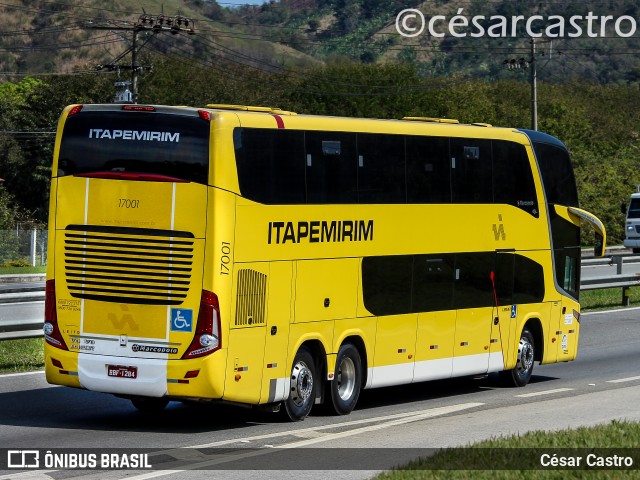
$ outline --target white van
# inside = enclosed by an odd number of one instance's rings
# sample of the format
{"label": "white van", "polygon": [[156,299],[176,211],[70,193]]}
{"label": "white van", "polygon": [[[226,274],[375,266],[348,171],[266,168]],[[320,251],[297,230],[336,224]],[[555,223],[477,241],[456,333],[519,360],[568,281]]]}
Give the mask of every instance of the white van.
{"label": "white van", "polygon": [[626,204],[622,204],[622,212],[626,214],[626,222],[624,247],[632,249],[633,253],[640,253],[640,193],[632,193],[628,207]]}

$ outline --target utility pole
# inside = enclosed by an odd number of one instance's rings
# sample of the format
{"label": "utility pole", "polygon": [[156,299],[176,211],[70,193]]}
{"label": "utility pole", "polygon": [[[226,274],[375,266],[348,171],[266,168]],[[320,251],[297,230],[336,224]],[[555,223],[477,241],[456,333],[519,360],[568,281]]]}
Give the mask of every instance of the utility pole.
{"label": "utility pole", "polygon": [[[536,38],[530,38],[530,59],[521,58],[517,59],[505,59],[503,64],[508,70],[519,71],[528,71],[531,95],[531,130],[538,130],[538,112],[537,89],[537,74],[538,70],[536,57],[537,53],[536,48]],[[552,43],[551,39],[538,41],[538,43]],[[544,68],[551,59],[551,53],[549,53],[549,57],[546,63],[541,67]],[[541,56],[545,55],[543,50]]]}
{"label": "utility pole", "polygon": [[531,126],[532,130],[536,131],[538,130],[537,97],[537,76],[536,57],[535,59],[536,51],[536,46],[535,39],[531,38],[530,42],[531,46],[531,64],[530,73],[531,95]]}
{"label": "utility pole", "polygon": [[132,32],[131,60],[131,70],[132,76],[131,80],[132,88],[132,103],[136,104],[138,96],[138,77],[140,70],[140,66],[138,62],[138,55],[137,38],[139,30],[135,27]]}
{"label": "utility pole", "polygon": [[[140,16],[136,23],[107,21],[98,23],[91,21],[87,23],[86,28],[102,30],[131,32],[132,36],[131,46],[115,58],[111,63],[98,65],[97,70],[106,69],[112,71],[131,70],[131,82],[116,82],[115,86],[119,89],[116,96],[116,102],[137,103],[138,97],[138,78],[140,73],[146,69],[151,69],[151,66],[140,66],[138,58],[138,53],[153,36],[149,36],[140,46],[138,42],[138,33],[143,32],[150,32],[154,35],[165,31],[175,35],[180,33],[195,34],[193,19],[181,16],[150,15],[145,14]],[[131,52],[131,65],[122,65],[118,62]],[[130,83],[131,91],[126,88]]]}

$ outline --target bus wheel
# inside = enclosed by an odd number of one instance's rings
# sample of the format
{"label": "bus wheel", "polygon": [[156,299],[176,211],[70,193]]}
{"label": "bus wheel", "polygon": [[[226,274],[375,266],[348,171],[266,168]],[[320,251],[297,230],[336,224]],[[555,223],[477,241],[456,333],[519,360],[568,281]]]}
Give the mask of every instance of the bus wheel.
{"label": "bus wheel", "polygon": [[523,329],[518,347],[518,353],[516,367],[511,370],[501,372],[501,377],[508,386],[522,387],[528,384],[531,378],[534,364],[535,352],[535,348],[533,336],[528,329]]}
{"label": "bus wheel", "polygon": [[130,399],[135,408],[142,412],[157,412],[162,411],[166,407],[169,402],[168,398],[160,397],[159,398],[153,397],[138,397],[136,398]]}
{"label": "bus wheel", "polygon": [[359,397],[362,383],[362,365],[360,355],[357,349],[353,344],[348,343],[341,346],[338,353],[336,361],[336,368],[333,381],[329,382],[331,391],[331,399],[334,412],[340,415],[345,415],[350,413],[354,409]]}
{"label": "bus wheel", "polygon": [[304,419],[309,413],[315,401],[316,393],[316,371],[313,358],[309,350],[303,346],[298,350],[293,363],[290,378],[290,388],[289,397],[284,402],[286,413],[289,418],[293,421],[299,421]]}

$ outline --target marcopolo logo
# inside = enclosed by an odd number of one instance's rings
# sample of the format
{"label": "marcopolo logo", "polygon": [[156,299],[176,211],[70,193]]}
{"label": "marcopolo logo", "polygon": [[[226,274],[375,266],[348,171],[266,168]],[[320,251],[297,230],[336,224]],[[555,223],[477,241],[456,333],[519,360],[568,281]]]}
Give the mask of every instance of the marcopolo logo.
{"label": "marcopolo logo", "polygon": [[133,352],[153,353],[168,354],[177,354],[179,349],[172,347],[156,346],[152,345],[136,344],[132,344],[131,348]]}
{"label": "marcopolo logo", "polygon": [[449,17],[445,15],[434,15],[429,17],[417,9],[410,8],[400,11],[396,17],[396,30],[402,36],[411,38],[426,34],[439,38],[449,36],[461,38],[466,37],[518,38],[524,36],[535,38],[545,36],[549,38],[574,38],[586,36],[593,38],[605,37],[613,34],[625,38],[635,36],[637,29],[637,22],[634,17],[627,15],[618,16],[608,15],[599,16],[590,11],[585,15],[551,15],[545,16],[540,14],[507,16],[499,15],[466,15],[463,8],[458,8],[456,15]]}

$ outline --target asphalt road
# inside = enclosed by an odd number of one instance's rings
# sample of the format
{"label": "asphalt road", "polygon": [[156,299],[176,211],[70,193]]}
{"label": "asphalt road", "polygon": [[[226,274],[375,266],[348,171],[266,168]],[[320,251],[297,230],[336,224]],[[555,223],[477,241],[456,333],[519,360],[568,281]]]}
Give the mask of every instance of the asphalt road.
{"label": "asphalt road", "polygon": [[[141,471],[82,472],[59,469],[21,473],[0,472],[0,479],[37,478],[41,479],[88,478],[127,479],[172,478],[202,478],[204,469],[208,478],[317,478],[321,473],[308,468],[327,470],[321,475],[339,479],[368,478],[378,470],[390,467],[418,454],[415,448],[428,449],[461,445],[496,436],[542,429],[549,430],[608,422],[613,419],[640,419],[640,382],[637,340],[640,336],[640,309],[626,309],[614,312],[584,314],[581,319],[582,326],[578,359],[574,362],[535,367],[531,383],[523,389],[502,388],[493,377],[459,379],[364,391],[356,411],[345,417],[324,416],[315,412],[302,423],[286,423],[278,415],[226,405],[186,405],[174,402],[161,414],[145,415],[137,412],[128,401],[104,394],[47,385],[42,373],[0,376],[0,445],[15,449],[52,448],[108,448],[155,449],[150,462],[167,470]],[[232,449],[230,454],[222,456],[205,449],[212,447]]]}

